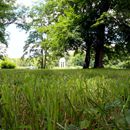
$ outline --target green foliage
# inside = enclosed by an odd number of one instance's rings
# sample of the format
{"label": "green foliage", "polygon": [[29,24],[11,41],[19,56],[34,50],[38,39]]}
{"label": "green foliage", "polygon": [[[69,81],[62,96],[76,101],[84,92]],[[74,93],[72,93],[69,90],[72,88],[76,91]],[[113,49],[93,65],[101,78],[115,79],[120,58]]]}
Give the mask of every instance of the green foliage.
{"label": "green foliage", "polygon": [[25,8],[24,7],[21,13],[24,12],[24,13],[27,17],[32,20],[28,21],[22,21],[24,22],[18,25],[18,26],[26,30],[29,34],[28,39],[27,37],[26,43],[24,47],[24,51],[23,58],[27,55],[29,62],[29,60],[33,62],[35,60],[39,68],[46,68],[49,61],[48,59],[50,58],[50,45],[46,36],[46,33],[44,32],[38,31],[38,27],[39,28],[42,26],[46,26],[47,22],[51,21],[50,20],[49,18],[47,19],[45,15],[44,8],[44,3],[39,2],[38,5],[33,7],[29,10],[28,10]]}
{"label": "green foliage", "polygon": [[9,0],[11,1],[5,0],[1,0],[0,3],[0,42],[4,44],[7,44],[7,38],[6,27],[10,24],[14,22],[16,20],[14,10],[14,6],[15,0]]}
{"label": "green foliage", "polygon": [[27,61],[20,58],[9,58],[9,60],[15,64],[16,64],[17,67],[24,67],[29,66],[29,62],[27,62]]}
{"label": "green foliage", "polygon": [[130,69],[130,61],[127,61],[123,66],[123,68],[125,68]]}
{"label": "green foliage", "polygon": [[[130,31],[129,12],[130,2],[127,0],[112,0],[114,1],[108,0],[78,0],[47,0],[44,2],[40,2],[29,10],[23,8],[23,14],[30,19],[30,22],[24,20],[22,26],[26,31],[29,31],[29,36],[26,42],[24,49],[25,55],[31,52],[31,56],[29,57],[34,57],[41,60],[41,66],[43,62],[45,67],[47,62],[48,62],[50,57],[63,56],[66,51],[70,50],[79,50],[86,51],[86,58],[84,58],[87,66],[89,67],[90,62],[95,54],[95,60],[94,67],[103,67],[103,59],[104,51],[109,57],[115,57],[120,59],[130,51]],[[36,48],[39,47],[44,50],[41,51]],[[43,39],[43,35],[47,37]],[[115,43],[115,47],[111,46]],[[42,51],[44,52],[44,57],[43,55]]]}
{"label": "green foliage", "polygon": [[68,62],[70,63],[67,63],[71,66],[83,66],[84,62],[84,54],[81,54],[79,53],[73,56],[69,56],[68,58]]}
{"label": "green foliage", "polygon": [[117,67],[118,65],[120,68],[129,69],[130,69],[130,61],[128,60],[118,63]]}
{"label": "green foliage", "polygon": [[[128,53],[129,39],[130,39],[128,34],[130,29],[129,22],[129,15],[124,15],[129,11],[129,7],[130,3],[122,0],[116,1],[111,1],[107,0],[105,1],[101,0],[97,1],[90,1],[82,0],[84,1],[77,0],[73,0],[69,1],[63,0],[61,2],[57,0],[56,1],[52,0],[48,0],[44,6],[45,6],[45,10],[44,10],[47,18],[51,18],[51,20],[46,26],[42,26],[37,29],[41,32],[45,32],[47,34],[48,38],[48,44],[49,42],[53,46],[53,50],[57,51],[62,52],[69,50],[69,49],[78,50],[79,48],[86,51],[89,45],[90,49],[93,49],[94,51],[91,52],[95,52],[95,49],[95,48],[99,47],[98,42],[102,42],[101,43],[105,40],[105,41],[102,46],[106,45],[109,49],[113,50],[114,49],[110,46],[114,43],[116,44],[115,50],[113,52],[120,56],[121,58],[124,54]],[[101,28],[100,28],[103,24],[104,28],[103,32],[104,38],[100,39],[100,41],[95,41],[100,38],[101,38]],[[46,7],[50,8],[51,11],[46,12]],[[105,51],[106,55],[109,52]],[[127,32],[125,29],[123,28],[127,28]],[[112,53],[110,54],[112,58]],[[57,3],[57,6],[54,4]]]}
{"label": "green foliage", "polygon": [[2,69],[13,69],[17,66],[15,64],[7,60],[3,60],[5,61],[2,61],[0,65]]}

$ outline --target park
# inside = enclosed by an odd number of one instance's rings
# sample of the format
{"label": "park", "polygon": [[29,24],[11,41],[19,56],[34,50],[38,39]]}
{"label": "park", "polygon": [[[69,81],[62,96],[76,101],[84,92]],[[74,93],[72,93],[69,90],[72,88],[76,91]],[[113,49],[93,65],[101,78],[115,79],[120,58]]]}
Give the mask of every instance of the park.
{"label": "park", "polygon": [[[20,0],[1,0],[0,3],[0,130],[130,130],[130,1],[126,0],[31,0],[31,6],[27,5],[27,1],[23,2],[24,4],[19,3]],[[7,28],[12,25],[24,32],[26,36],[24,43],[22,56],[17,58],[12,58],[7,52],[10,45],[9,38],[12,35],[8,33]],[[17,46],[22,42],[18,41],[14,44]],[[25,37],[21,35],[20,38]]]}

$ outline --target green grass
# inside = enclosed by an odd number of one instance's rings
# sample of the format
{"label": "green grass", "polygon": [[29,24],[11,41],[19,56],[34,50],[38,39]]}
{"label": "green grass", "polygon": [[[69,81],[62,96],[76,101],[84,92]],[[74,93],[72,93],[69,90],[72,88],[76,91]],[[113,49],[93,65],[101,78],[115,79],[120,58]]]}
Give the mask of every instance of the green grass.
{"label": "green grass", "polygon": [[86,130],[130,130],[130,70],[118,70],[100,69],[102,70],[94,69],[88,70],[29,70],[0,70],[0,119],[1,129],[8,130],[83,130],[83,128]]}

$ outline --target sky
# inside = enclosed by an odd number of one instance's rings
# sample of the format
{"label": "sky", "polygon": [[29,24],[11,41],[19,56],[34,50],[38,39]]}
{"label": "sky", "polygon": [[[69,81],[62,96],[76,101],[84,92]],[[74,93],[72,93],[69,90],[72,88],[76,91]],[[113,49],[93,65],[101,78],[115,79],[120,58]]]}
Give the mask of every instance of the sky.
{"label": "sky", "polygon": [[[27,40],[27,35],[24,30],[22,30],[18,28],[17,29],[15,24],[12,24],[8,26],[7,30],[10,35],[10,37],[8,41],[8,45],[7,52],[8,57],[13,58],[20,58],[23,54],[23,47],[25,44],[26,38]],[[17,0],[17,3],[21,5],[30,6],[33,4],[31,3],[37,1],[35,0]]]}
{"label": "sky", "polygon": [[8,33],[9,31],[10,37],[8,41],[8,45],[7,52],[8,57],[13,58],[20,58],[23,54],[23,47],[25,44],[25,40],[27,39],[27,35],[26,34],[23,30],[21,31],[20,29],[16,28],[16,26],[16,25],[14,24],[10,25],[7,29]]}

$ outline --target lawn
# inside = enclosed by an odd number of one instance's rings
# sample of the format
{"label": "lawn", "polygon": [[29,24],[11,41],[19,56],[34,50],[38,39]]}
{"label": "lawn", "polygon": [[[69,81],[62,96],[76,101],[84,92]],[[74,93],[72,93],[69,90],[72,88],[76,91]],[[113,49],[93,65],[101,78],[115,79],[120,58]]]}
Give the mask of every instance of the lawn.
{"label": "lawn", "polygon": [[130,128],[130,70],[120,70],[98,69],[92,69],[88,70],[0,70],[0,121],[1,129],[8,130],[129,130]]}

